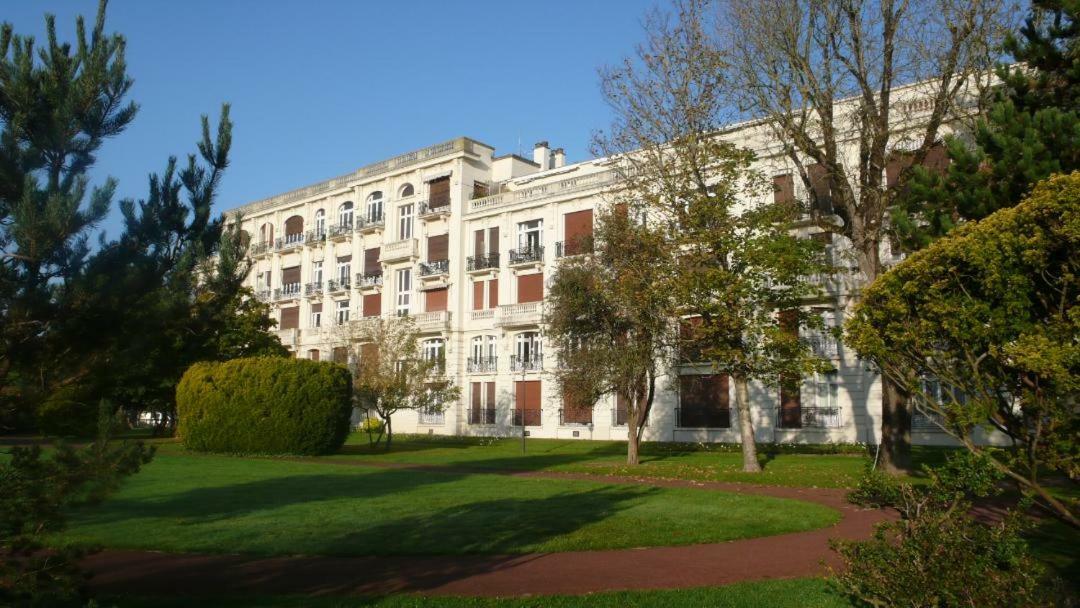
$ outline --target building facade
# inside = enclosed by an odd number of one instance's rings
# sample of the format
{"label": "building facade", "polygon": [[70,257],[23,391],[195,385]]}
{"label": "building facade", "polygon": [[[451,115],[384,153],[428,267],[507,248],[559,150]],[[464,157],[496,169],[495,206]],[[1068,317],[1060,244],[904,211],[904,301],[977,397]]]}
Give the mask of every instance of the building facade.
{"label": "building facade", "polygon": [[[353,173],[250,204],[232,211],[250,237],[253,267],[249,283],[259,297],[271,303],[280,339],[297,357],[348,362],[363,350],[350,339],[353,329],[378,317],[413,316],[426,356],[445,358],[445,373],[461,388],[461,398],[440,412],[399,412],[393,428],[406,433],[491,436],[528,434],[539,438],[626,439],[626,416],[614,397],[604,398],[589,411],[565,407],[552,371],[557,360],[544,343],[544,301],[549,280],[564,257],[580,254],[592,231],[595,210],[611,201],[604,194],[617,184],[616,174],[604,158],[566,165],[564,152],[539,142],[531,158],[496,154],[492,147],[464,136],[363,167]],[[805,378],[798,392],[761,384],[752,387],[751,398],[757,440],[782,443],[879,442],[881,400],[879,375],[824,331],[804,336],[819,355],[832,361],[837,371]],[[645,440],[692,442],[739,442],[732,389],[726,378],[703,366],[685,366],[662,380],[645,432]],[[759,169],[772,176],[778,200],[814,200],[818,213],[831,214],[827,185],[812,198],[764,127],[747,123],[721,134],[757,152]],[[860,281],[853,270],[820,279],[824,296],[806,305],[819,308],[829,325],[840,324]],[[918,415],[913,423],[915,443],[946,443],[947,438],[930,418]],[[850,267],[843,244],[818,233],[809,219],[798,227],[809,238],[823,238],[838,265]],[[886,179],[894,180],[902,159],[886,168]],[[882,252],[887,264],[900,260],[892,250]],[[913,103],[907,119],[921,108]]]}

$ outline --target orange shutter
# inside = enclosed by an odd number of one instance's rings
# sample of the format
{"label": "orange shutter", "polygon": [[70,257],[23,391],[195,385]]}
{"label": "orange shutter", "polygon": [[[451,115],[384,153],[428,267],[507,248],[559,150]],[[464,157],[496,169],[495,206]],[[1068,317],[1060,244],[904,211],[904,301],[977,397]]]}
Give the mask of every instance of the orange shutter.
{"label": "orange shutter", "polygon": [[473,305],[472,310],[480,310],[484,308],[484,281],[474,280],[473,285]]}
{"label": "orange shutter", "polygon": [[499,282],[497,278],[488,281],[489,294],[488,303],[488,308],[496,308],[499,304]]}
{"label": "orange shutter", "polygon": [[347,347],[334,347],[332,350],[332,361],[336,363],[347,364],[348,362],[348,351]]}
{"label": "orange shutter", "polygon": [[450,204],[450,176],[432,180],[429,184],[429,208],[439,208]]}
{"label": "orange shutter", "polygon": [[282,308],[281,311],[280,329],[294,329],[299,327],[299,307],[293,306],[295,307]]}
{"label": "orange shutter", "polygon": [[322,311],[322,303],[312,303],[310,309],[312,313],[316,313],[317,312],[321,313]]}
{"label": "orange shutter", "polygon": [[320,361],[320,351],[317,349],[310,349],[308,352],[308,358],[313,361]]}
{"label": "orange shutter", "polygon": [[792,174],[786,174],[782,175],[774,176],[773,180],[774,190],[774,203],[778,205],[792,205],[795,201],[794,180]]}
{"label": "orange shutter", "polygon": [[496,405],[496,401],[495,382],[485,382],[486,394],[486,407],[489,409],[494,409]]}
{"label": "orange shutter", "polygon": [[485,245],[485,236],[486,232],[483,228],[474,232],[474,256],[482,256],[486,254]]}
{"label": "orange shutter", "polygon": [[427,246],[428,250],[427,261],[432,262],[444,260],[448,259],[448,244],[449,234],[429,236]]}
{"label": "orange shutter", "polygon": [[591,240],[593,229],[593,213],[592,209],[565,214],[564,219],[564,246],[566,255],[574,255],[591,251]]}
{"label": "orange shutter", "polygon": [[376,247],[377,248],[366,249],[364,256],[364,274],[370,276],[381,275],[382,270],[379,262],[380,248]]}
{"label": "orange shutter", "polygon": [[447,310],[447,302],[448,288],[441,288],[425,291],[425,308],[426,312],[434,312]]}
{"label": "orange shutter", "polygon": [[281,270],[282,280],[282,285],[286,285],[299,283],[301,279],[301,270],[299,266],[293,266],[295,267],[284,268]]}
{"label": "orange shutter", "polygon": [[[471,409],[475,412],[479,412],[481,408],[482,387],[482,383],[478,382],[473,382],[471,385]],[[478,418],[478,414],[474,414]]]}
{"label": "orange shutter", "polygon": [[381,304],[382,298],[381,294],[371,294],[363,296],[363,317],[376,317],[381,315]]}
{"label": "orange shutter", "polygon": [[807,167],[808,175],[813,197],[814,210],[822,212],[831,212],[832,208],[831,188],[829,180],[829,174],[827,168],[818,163],[814,163]]}
{"label": "orange shutter", "polygon": [[543,273],[534,273],[536,274],[522,275],[518,276],[518,290],[517,299],[518,303],[537,302],[543,300]]}
{"label": "orange shutter", "polygon": [[499,227],[493,227],[488,229],[488,252],[491,254],[496,254],[499,250]]}
{"label": "orange shutter", "polygon": [[290,236],[300,234],[303,232],[303,218],[299,216],[292,216],[285,221],[284,230],[286,236]]}

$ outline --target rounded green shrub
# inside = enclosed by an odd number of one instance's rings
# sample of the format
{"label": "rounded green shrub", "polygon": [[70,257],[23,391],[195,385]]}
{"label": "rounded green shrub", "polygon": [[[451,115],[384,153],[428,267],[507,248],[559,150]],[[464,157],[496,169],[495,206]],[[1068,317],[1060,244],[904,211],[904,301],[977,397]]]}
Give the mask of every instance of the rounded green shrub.
{"label": "rounded green shrub", "polygon": [[341,365],[301,359],[266,357],[237,359],[221,363],[209,362],[197,363],[187,370],[177,388],[178,435],[187,448],[198,451],[246,454],[285,454],[316,455],[336,452],[343,444],[350,429],[352,381],[349,371]]}

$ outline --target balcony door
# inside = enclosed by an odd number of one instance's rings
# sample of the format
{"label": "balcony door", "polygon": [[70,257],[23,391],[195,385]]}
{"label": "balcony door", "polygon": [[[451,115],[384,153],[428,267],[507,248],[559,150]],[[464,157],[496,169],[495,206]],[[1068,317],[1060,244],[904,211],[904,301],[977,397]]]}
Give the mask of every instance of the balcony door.
{"label": "balcony door", "polygon": [[410,204],[408,205],[403,205],[399,207],[399,225],[398,238],[401,240],[412,238],[413,234],[414,205]]}
{"label": "balcony door", "polygon": [[525,250],[534,251],[541,247],[543,223],[542,219],[538,219],[530,221],[518,223],[518,246],[519,250]]}

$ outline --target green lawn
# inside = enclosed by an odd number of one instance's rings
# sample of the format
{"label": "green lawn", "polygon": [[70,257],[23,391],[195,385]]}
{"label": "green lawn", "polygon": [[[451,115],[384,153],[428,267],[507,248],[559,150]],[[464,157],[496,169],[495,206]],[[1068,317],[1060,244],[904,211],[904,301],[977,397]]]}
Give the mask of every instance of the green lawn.
{"label": "green lawn", "polygon": [[[579,607],[614,608],[753,608],[764,606],[775,608],[847,608],[852,605],[830,590],[825,582],[819,579],[796,579],[736,584],[724,587],[658,591],[598,593],[584,596],[550,596],[514,599],[442,598],[402,595],[380,598],[299,598],[277,597],[234,599],[215,598],[212,605],[222,608],[490,608],[575,608]],[[122,598],[105,598],[102,605],[114,605],[118,608],[182,608],[193,604],[190,598]]]}
{"label": "green lawn", "polygon": [[172,445],[103,504],[74,511],[69,530],[55,539],[54,543],[185,552],[350,555],[508,553],[691,544],[786,533],[830,525],[838,520],[839,513],[816,504],[689,489],[667,489],[566,480],[524,479],[484,474],[457,474],[341,466],[274,459],[250,459],[185,454]]}
{"label": "green lawn", "polygon": [[[647,443],[642,448],[641,465],[632,468],[625,465],[626,442],[540,439],[527,439],[526,453],[522,455],[521,438],[496,439],[451,437],[398,437],[391,451],[369,447],[366,435],[356,433],[351,436],[340,454],[325,458],[335,460],[358,461],[376,461],[508,470],[541,470],[702,480],[710,480],[806,487],[853,487],[870,459],[863,450],[854,446],[781,446],[759,445],[759,459],[765,469],[759,475],[741,472],[741,453],[736,445]],[[918,464],[942,459],[943,449],[915,448],[915,459]],[[845,451],[849,453],[828,453],[832,451]]]}

